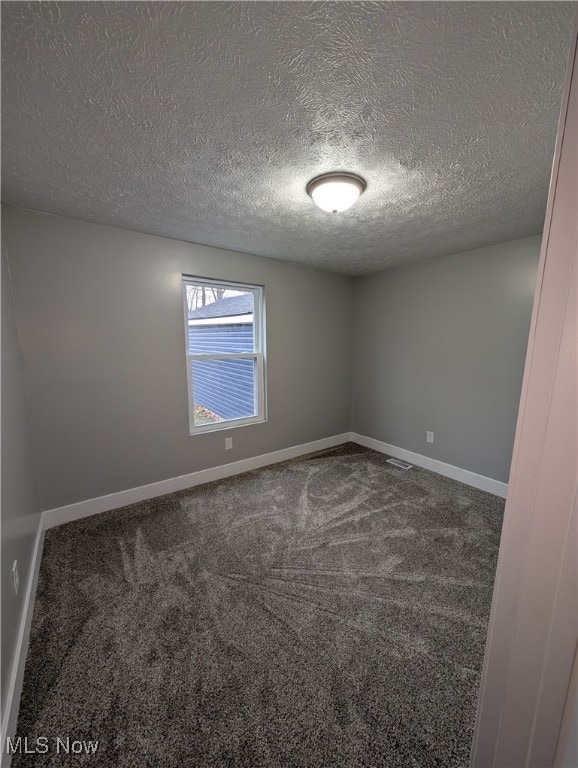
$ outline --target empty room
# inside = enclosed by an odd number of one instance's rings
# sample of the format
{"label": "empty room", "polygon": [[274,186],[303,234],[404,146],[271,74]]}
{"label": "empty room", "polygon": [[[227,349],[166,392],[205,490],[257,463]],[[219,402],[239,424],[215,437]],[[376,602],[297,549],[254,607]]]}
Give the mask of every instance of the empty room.
{"label": "empty room", "polygon": [[577,4],[573,2],[2,2],[2,163],[1,644],[2,768],[93,766],[103,768],[578,768],[578,619],[576,277],[578,150]]}

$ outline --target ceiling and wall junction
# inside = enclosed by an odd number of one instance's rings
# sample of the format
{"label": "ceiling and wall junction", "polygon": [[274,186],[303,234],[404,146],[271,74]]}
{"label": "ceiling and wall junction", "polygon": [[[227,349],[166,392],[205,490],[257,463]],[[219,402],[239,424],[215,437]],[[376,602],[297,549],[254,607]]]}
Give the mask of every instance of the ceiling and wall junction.
{"label": "ceiling and wall junction", "polygon": [[[570,2],[436,3],[312,2],[30,3],[12,2],[3,4],[3,199],[13,205],[159,235],[312,265],[351,275],[536,234],[542,229],[573,9]],[[367,189],[352,209],[338,216],[319,211],[306,193],[306,183],[317,174],[336,170],[353,171],[367,179]]]}

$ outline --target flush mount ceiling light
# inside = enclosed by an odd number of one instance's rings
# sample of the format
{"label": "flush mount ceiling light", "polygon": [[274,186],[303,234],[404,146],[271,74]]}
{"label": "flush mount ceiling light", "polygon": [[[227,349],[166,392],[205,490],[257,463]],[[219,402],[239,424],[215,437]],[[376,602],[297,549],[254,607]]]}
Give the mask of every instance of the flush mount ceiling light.
{"label": "flush mount ceiling light", "polygon": [[347,210],[352,207],[366,187],[366,182],[358,175],[342,172],[333,172],[321,175],[311,180],[307,185],[306,190],[318,207],[325,211],[335,213]]}

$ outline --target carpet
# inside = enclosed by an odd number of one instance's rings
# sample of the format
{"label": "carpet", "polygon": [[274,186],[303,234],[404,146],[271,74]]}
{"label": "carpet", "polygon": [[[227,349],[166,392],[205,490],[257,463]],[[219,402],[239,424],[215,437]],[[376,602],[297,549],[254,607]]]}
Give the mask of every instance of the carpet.
{"label": "carpet", "polygon": [[[102,766],[108,768],[218,768],[429,767],[465,768],[468,764],[504,506],[504,500],[419,468],[398,470],[379,453],[350,444],[67,524],[47,532],[39,579],[17,731],[32,747],[40,736],[47,739],[46,753],[13,756],[14,766]],[[99,741],[93,754],[80,749],[85,741]],[[77,752],[65,752],[66,738],[77,743]]]}

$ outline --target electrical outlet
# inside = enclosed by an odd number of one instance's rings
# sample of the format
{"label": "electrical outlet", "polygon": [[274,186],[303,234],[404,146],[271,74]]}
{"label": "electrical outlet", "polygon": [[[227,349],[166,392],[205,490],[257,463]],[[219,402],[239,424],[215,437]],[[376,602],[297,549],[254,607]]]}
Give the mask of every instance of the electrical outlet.
{"label": "electrical outlet", "polygon": [[13,587],[16,596],[18,594],[19,586],[19,580],[18,565],[17,560],[15,560],[12,567],[12,571]]}
{"label": "electrical outlet", "polygon": [[233,439],[232,437],[229,437],[225,438],[225,449],[228,450],[232,449],[233,447]]}
{"label": "electrical outlet", "polygon": [[432,431],[426,431],[426,439],[428,443],[434,443],[434,432]]}

